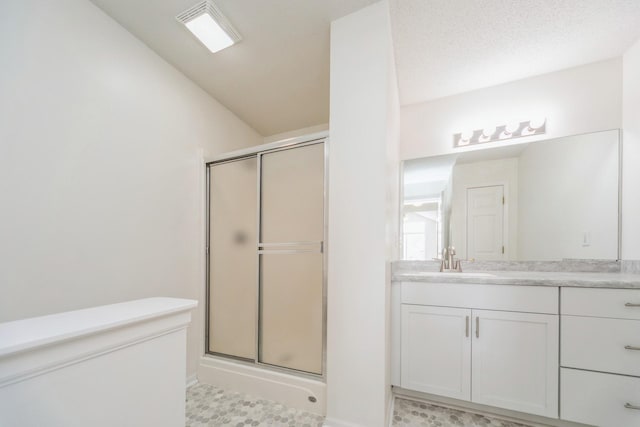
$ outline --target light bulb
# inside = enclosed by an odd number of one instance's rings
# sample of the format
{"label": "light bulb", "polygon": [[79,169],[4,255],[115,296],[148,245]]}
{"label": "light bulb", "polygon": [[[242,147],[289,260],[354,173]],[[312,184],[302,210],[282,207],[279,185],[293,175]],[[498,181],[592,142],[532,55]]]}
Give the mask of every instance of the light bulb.
{"label": "light bulb", "polygon": [[482,134],[485,138],[491,138],[497,129],[494,127],[488,127],[483,129]]}
{"label": "light bulb", "polygon": [[529,121],[529,126],[532,130],[536,130],[542,127],[546,122],[546,118],[542,117],[536,117]]}
{"label": "light bulb", "polygon": [[506,124],[504,132],[507,134],[512,134],[516,132],[520,127],[520,122],[515,121],[511,121]]}
{"label": "light bulb", "polygon": [[465,131],[461,133],[461,140],[463,141],[470,142],[470,141],[473,136],[473,131]]}

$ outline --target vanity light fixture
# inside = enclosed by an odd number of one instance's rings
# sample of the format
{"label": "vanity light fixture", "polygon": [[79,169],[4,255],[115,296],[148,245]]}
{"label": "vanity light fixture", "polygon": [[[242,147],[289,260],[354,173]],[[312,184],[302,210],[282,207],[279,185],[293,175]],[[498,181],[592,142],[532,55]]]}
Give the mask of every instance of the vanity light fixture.
{"label": "vanity light fixture", "polygon": [[539,118],[526,121],[516,122],[510,122],[504,125],[470,131],[466,131],[454,134],[453,148],[455,148],[484,143],[506,140],[520,137],[544,134],[546,131],[546,118]]}
{"label": "vanity light fixture", "polygon": [[208,49],[213,53],[217,52],[230,46],[242,40],[240,35],[218,8],[211,0],[206,0],[197,4],[176,16],[176,20],[186,26],[189,31]]}

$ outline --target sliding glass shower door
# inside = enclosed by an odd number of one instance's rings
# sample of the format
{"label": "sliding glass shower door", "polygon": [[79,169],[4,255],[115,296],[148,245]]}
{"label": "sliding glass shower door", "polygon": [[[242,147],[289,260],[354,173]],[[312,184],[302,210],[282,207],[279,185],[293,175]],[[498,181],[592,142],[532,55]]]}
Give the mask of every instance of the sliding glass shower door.
{"label": "sliding glass shower door", "polygon": [[260,362],[318,374],[322,373],[323,317],[323,247],[324,225],[324,152],[322,143],[293,149],[287,149],[261,155],[261,211],[259,252],[260,256]]}
{"label": "sliding glass shower door", "polygon": [[216,164],[209,168],[209,263],[208,352],[254,360],[256,356],[257,259],[256,254],[257,230],[257,205],[258,201],[257,178],[257,157],[248,158]]}
{"label": "sliding glass shower door", "polygon": [[250,360],[258,364],[268,365],[320,375],[323,371],[324,323],[324,142],[319,142],[258,153],[254,157],[209,165],[209,217],[208,352]]}

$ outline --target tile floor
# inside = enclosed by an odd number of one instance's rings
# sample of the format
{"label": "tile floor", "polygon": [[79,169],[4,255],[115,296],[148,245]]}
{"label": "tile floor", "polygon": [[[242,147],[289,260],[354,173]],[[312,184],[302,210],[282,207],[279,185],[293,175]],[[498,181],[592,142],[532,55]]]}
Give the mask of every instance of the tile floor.
{"label": "tile floor", "polygon": [[[254,397],[241,393],[225,391],[217,387],[200,383],[187,388],[186,415],[186,427],[227,427],[264,426],[321,427],[325,418],[314,414],[290,408],[278,403]],[[402,427],[527,427],[527,426],[479,415],[396,397],[392,425]]]}
{"label": "tile floor", "polygon": [[465,427],[527,427],[526,425],[505,421],[490,417],[437,406],[421,402],[396,397],[392,422],[392,426],[405,427],[456,427],[460,426]]}
{"label": "tile floor", "polygon": [[324,417],[303,411],[290,408],[278,403],[254,397],[241,393],[225,391],[217,387],[199,383],[187,388],[186,415],[186,427],[218,427],[272,426],[311,427],[322,426]]}

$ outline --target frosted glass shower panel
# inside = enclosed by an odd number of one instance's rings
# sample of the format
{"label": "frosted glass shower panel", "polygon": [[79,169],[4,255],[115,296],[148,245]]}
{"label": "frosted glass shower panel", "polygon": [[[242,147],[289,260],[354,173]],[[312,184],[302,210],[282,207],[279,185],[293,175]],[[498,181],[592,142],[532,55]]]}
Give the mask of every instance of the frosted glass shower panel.
{"label": "frosted glass shower panel", "polygon": [[324,144],[315,144],[266,153],[261,156],[261,214],[259,251],[260,255],[260,318],[259,361],[263,363],[318,374],[322,374],[323,340],[323,253],[324,223]]}
{"label": "frosted glass shower panel", "polygon": [[323,240],[324,229],[323,225],[324,181],[324,144],[316,144],[269,153],[262,155],[261,172],[262,176],[261,215],[262,224],[261,233],[261,243],[319,242]]}
{"label": "frosted glass shower panel", "polygon": [[323,318],[323,258],[321,253],[308,253],[303,252],[294,254],[266,253],[261,255],[261,339],[260,362],[317,374],[322,374]]}
{"label": "frosted glass shower panel", "polygon": [[210,267],[209,304],[209,351],[249,359],[255,359],[256,337],[257,276],[257,253],[256,255],[258,206],[257,197],[257,158],[255,157],[210,166],[210,220],[209,263]]}

